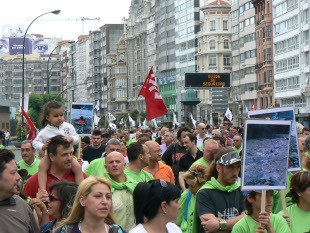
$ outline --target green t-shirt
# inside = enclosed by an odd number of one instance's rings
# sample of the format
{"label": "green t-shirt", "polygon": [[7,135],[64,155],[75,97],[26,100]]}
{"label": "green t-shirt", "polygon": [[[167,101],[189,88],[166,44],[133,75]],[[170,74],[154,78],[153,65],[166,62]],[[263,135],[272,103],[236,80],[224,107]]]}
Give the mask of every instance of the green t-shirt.
{"label": "green t-shirt", "polygon": [[92,161],[88,167],[86,168],[85,173],[89,175],[90,176],[94,176],[98,177],[102,176],[107,173],[108,173],[106,169],[105,168],[105,158],[100,158]]}
{"label": "green t-shirt", "polygon": [[209,162],[207,161],[202,157],[203,158],[198,159],[197,161],[192,164],[192,166],[198,164],[203,164],[209,166]]}
{"label": "green t-shirt", "polygon": [[310,157],[310,153],[309,155],[308,151],[304,154],[309,157]]}
{"label": "green t-shirt", "polygon": [[28,171],[28,175],[32,176],[33,175],[38,172],[39,168],[39,163],[40,165],[41,160],[37,159],[35,159],[35,162],[31,165],[30,166],[23,161],[25,160],[21,160],[16,164],[21,168],[26,169]]}
{"label": "green t-shirt", "polygon": [[0,149],[4,149],[5,147],[4,146],[0,144]]}
{"label": "green t-shirt", "polygon": [[[292,233],[303,233],[310,232],[310,211],[305,211],[299,208],[297,204],[293,204],[287,208],[287,213],[290,219],[290,228]],[[283,211],[281,211],[278,215],[282,216],[283,215]]]}
{"label": "green t-shirt", "polygon": [[[187,196],[189,192],[188,189],[183,192],[179,201],[181,208],[178,214],[178,218],[174,223],[178,225],[181,229],[183,233],[197,233],[198,231],[198,224],[197,220],[198,220],[196,208],[196,195]],[[186,221],[185,218],[186,206],[187,198],[190,198],[187,212]]]}
{"label": "green t-shirt", "polygon": [[[273,201],[272,213],[277,214],[282,210],[283,210],[281,195],[281,194],[280,190],[274,190],[273,195],[274,203]],[[286,205],[287,207],[291,205],[292,205],[291,197],[290,192],[290,183],[292,175],[292,173],[288,173],[287,178],[287,187],[285,191],[284,190]]]}
{"label": "green t-shirt", "polygon": [[132,139],[127,140],[129,141],[124,141],[126,142],[126,146],[127,148],[130,144],[136,142]]}
{"label": "green t-shirt", "polygon": [[124,173],[132,179],[139,183],[142,182],[147,182],[154,179],[152,175],[149,173],[143,170],[140,171],[142,172],[137,173],[131,170],[130,170],[127,166],[124,172]]}
{"label": "green t-shirt", "polygon": [[241,146],[238,150],[235,146],[231,147],[240,155],[240,153],[243,149],[243,145],[241,145]]}
{"label": "green t-shirt", "polygon": [[[247,215],[244,217],[235,224],[232,230],[232,233],[254,233],[256,229],[260,224],[260,223],[256,221],[251,217]],[[279,215],[271,214],[270,219],[270,221],[275,233],[291,233],[290,229],[285,219]],[[265,232],[267,233],[266,229]]]}

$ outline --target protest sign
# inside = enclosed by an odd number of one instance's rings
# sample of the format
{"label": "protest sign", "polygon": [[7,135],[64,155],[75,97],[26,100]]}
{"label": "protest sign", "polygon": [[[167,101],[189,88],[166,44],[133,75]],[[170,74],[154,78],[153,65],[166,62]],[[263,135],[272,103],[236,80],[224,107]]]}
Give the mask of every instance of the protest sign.
{"label": "protest sign", "polygon": [[280,108],[268,109],[252,111],[248,112],[248,117],[251,118],[260,118],[274,120],[290,120],[292,121],[291,132],[290,142],[289,159],[289,167],[288,171],[296,171],[301,170],[301,165],[299,152],[298,145],[297,131],[295,125],[295,121],[294,108],[292,107],[287,107],[283,108]]}
{"label": "protest sign", "polygon": [[93,116],[93,104],[91,103],[72,103],[71,110],[71,122],[72,124],[75,128],[76,132],[80,135],[88,135],[88,136],[92,134]]}
{"label": "protest sign", "polygon": [[243,155],[242,178],[242,190],[263,190],[286,189],[289,149],[289,144],[291,128],[291,121],[276,120],[248,119],[245,122],[244,146],[243,147],[244,151]]}

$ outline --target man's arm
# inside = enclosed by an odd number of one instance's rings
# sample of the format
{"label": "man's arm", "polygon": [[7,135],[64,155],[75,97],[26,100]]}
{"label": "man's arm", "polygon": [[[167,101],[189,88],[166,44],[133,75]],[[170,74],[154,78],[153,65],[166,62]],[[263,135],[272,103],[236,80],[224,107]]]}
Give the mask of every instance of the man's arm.
{"label": "man's arm", "polygon": [[[215,216],[216,215],[207,213],[200,216],[201,223],[204,228],[206,231],[207,232],[216,232],[218,231],[220,226],[219,221],[220,220],[225,220],[227,224],[227,230],[231,231],[234,225],[241,219],[245,216],[245,215],[244,211],[242,214],[234,218],[230,219],[223,219],[215,217]],[[219,231],[222,232],[224,231]]]}
{"label": "man's arm", "polygon": [[182,191],[185,191],[186,189],[185,182],[183,176],[184,172],[182,171],[179,172],[179,178],[178,176],[179,182],[179,184],[182,189]]}

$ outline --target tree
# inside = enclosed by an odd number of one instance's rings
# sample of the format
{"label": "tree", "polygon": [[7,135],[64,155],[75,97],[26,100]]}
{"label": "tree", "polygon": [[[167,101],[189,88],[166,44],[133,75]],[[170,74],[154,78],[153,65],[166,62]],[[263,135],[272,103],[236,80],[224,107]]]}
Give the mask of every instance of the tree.
{"label": "tree", "polygon": [[[40,122],[40,117],[42,113],[42,108],[44,104],[52,100],[54,100],[57,95],[55,94],[48,94],[38,95],[34,93],[31,93],[29,96],[29,108],[27,113],[38,129],[43,127]],[[55,99],[63,104],[64,104],[64,101],[60,95]]]}
{"label": "tree", "polygon": [[[16,137],[17,135],[17,140],[21,140],[21,121],[19,121],[17,125],[17,134]],[[27,133],[27,131],[26,127],[24,127],[24,134],[23,138],[26,139],[28,131]]]}

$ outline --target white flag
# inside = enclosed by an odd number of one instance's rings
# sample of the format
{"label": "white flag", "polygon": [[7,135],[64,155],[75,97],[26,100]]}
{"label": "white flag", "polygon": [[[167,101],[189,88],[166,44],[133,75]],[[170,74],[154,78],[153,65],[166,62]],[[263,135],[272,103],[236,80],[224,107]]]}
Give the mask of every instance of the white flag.
{"label": "white flag", "polygon": [[128,112],[128,117],[131,127],[134,127],[135,126],[135,122],[131,117]]}
{"label": "white flag", "polygon": [[113,121],[117,119],[109,112],[108,113],[109,117],[109,121]]}
{"label": "white flag", "polygon": [[225,114],[226,118],[231,122],[232,122],[232,114],[229,108],[227,108],[227,110]]}
{"label": "white flag", "polygon": [[152,120],[155,128],[156,130],[158,128],[157,124],[155,119]]}
{"label": "white flag", "polygon": [[191,113],[190,117],[191,116],[192,123],[194,126],[196,130],[196,119],[195,121],[191,112],[190,115]]}
{"label": "white flag", "polygon": [[247,106],[245,106],[245,111],[248,112]]}
{"label": "white flag", "polygon": [[98,126],[99,120],[102,119],[95,114],[94,115],[94,125],[97,126]]}
{"label": "white flag", "polygon": [[143,122],[143,125],[144,129],[148,128],[148,126],[146,124],[146,118]]}
{"label": "white flag", "polygon": [[173,125],[179,126],[179,123],[177,121],[176,115],[173,111]]}
{"label": "white flag", "polygon": [[116,125],[114,123],[110,122],[109,124],[109,128],[110,127],[114,130],[116,130]]}
{"label": "white flag", "polygon": [[99,101],[98,99],[95,107],[95,108],[98,112],[99,110]]}
{"label": "white flag", "polygon": [[139,127],[141,128],[142,127],[140,117],[139,120]]}

